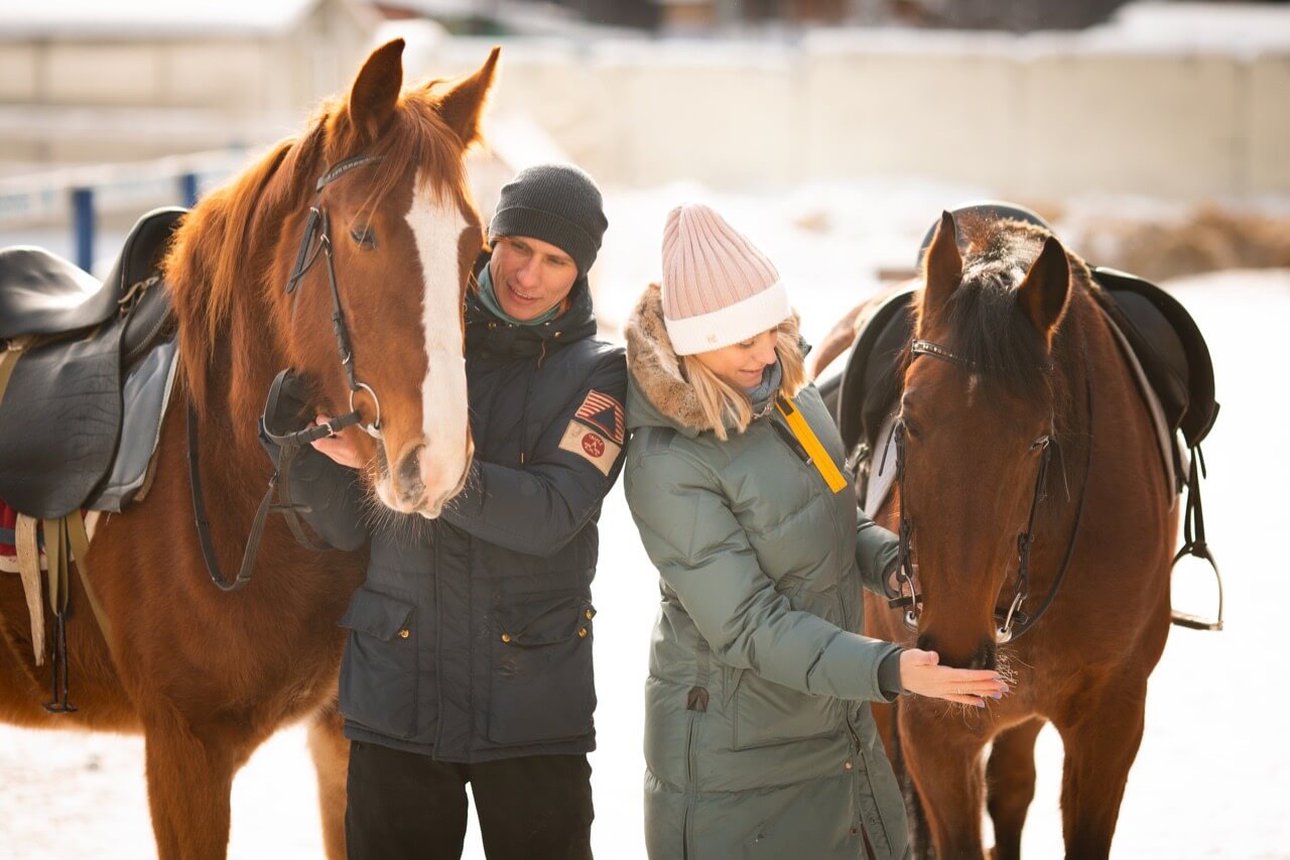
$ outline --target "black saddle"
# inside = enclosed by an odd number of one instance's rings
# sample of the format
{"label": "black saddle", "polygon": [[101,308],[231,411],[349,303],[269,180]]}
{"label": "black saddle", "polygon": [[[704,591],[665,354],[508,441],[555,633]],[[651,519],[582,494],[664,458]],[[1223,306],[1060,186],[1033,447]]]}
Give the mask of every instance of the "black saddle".
{"label": "black saddle", "polygon": [[156,271],[175,228],[186,210],[166,207],[145,215],[134,227],[110,276],[96,289],[94,279],[71,264],[39,249],[19,248],[0,251],[0,344],[21,346],[0,396],[0,498],[22,513],[44,519],[57,519],[79,508],[117,510],[143,482],[143,472],[136,466],[141,452],[145,467],[153,449],[174,366],[173,323],[168,294]]}

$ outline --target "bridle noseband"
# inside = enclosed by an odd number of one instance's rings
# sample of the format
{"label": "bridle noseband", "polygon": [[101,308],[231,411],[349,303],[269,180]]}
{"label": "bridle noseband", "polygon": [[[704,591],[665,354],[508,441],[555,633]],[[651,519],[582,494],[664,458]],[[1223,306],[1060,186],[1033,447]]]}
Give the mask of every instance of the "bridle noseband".
{"label": "bridle noseband", "polygon": [[[356,425],[376,439],[381,439],[380,402],[371,386],[358,380],[355,372],[353,351],[340,300],[327,213],[321,201],[321,193],[326,186],[356,168],[381,161],[381,156],[357,155],[339,162],[318,179],[315,189],[317,200],[311,208],[293,270],[284,290],[296,300],[298,286],[321,253],[326,258],[328,279],[333,307],[332,320],[341,361],[349,387],[349,411],[323,424],[312,424],[298,431],[278,435],[265,425],[264,415],[260,419],[261,433],[280,448],[278,464],[254,517],[238,573],[231,582],[224,576],[216,556],[204,503],[198,457],[199,448],[198,421],[195,404],[189,399],[187,419],[188,460],[193,504],[201,551],[211,580],[222,592],[238,591],[249,583],[267,515],[271,511],[284,514],[296,539],[305,546],[318,550],[303,532],[296,515],[299,506],[291,504],[288,486],[291,462],[298,451],[310,442]],[[361,413],[354,405],[354,396],[361,390],[367,392],[375,405],[376,415],[372,422],[363,425]],[[287,380],[289,370],[278,374],[271,388],[269,402],[274,404]],[[277,488],[282,486],[286,501],[274,503]],[[272,411],[266,404],[266,414]]]}
{"label": "bridle noseband", "polygon": [[[1033,626],[1051,604],[1069,566],[1082,517],[1089,473],[1086,469],[1075,526],[1061,567],[1043,602],[1033,615],[1027,615],[1021,608],[1029,593],[1030,571],[1030,552],[1034,537],[1036,516],[1039,506],[1046,498],[1047,473],[1053,450],[1058,447],[1054,425],[1050,422],[1049,431],[1032,440],[1030,450],[1042,450],[1026,530],[1018,535],[1018,570],[1013,596],[1006,610],[996,607],[996,643],[1001,644],[1011,641]],[[922,601],[915,587],[915,567],[912,550],[912,521],[907,512],[905,480],[906,470],[905,423],[898,417],[893,433],[900,498],[897,580],[901,595],[888,601],[890,608],[904,608],[903,620],[907,628],[917,633]],[[972,370],[973,364],[942,345],[925,339],[913,339],[910,345],[911,361],[921,355],[927,355]],[[1090,433],[1088,459],[1091,467],[1092,441],[1092,404],[1091,377],[1086,374]],[[1045,369],[1053,370],[1050,363]]]}

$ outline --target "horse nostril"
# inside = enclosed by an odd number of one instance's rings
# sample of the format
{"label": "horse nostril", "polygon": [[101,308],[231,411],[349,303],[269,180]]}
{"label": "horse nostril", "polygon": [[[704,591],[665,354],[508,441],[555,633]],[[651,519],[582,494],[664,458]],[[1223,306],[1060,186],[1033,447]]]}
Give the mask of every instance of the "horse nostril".
{"label": "horse nostril", "polygon": [[918,649],[928,651],[936,651],[935,643],[931,636],[926,634],[923,634],[918,637],[916,645]]}
{"label": "horse nostril", "polygon": [[991,670],[996,669],[997,657],[997,650],[994,642],[986,641],[974,656],[970,664],[967,668]]}
{"label": "horse nostril", "polygon": [[424,490],[420,467],[420,453],[423,446],[417,446],[408,451],[400,461],[397,474],[400,496],[406,499],[413,499],[418,498],[423,494]]}

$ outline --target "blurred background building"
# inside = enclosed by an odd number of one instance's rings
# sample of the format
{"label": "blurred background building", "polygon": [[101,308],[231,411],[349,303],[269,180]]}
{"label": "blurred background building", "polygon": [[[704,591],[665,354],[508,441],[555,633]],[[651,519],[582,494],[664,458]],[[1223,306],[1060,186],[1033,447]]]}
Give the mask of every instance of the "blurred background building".
{"label": "blurred background building", "polygon": [[483,186],[495,185],[515,166],[554,154],[577,161],[607,183],[638,188],[680,181],[724,189],[773,189],[813,182],[912,180],[964,184],[992,195],[1043,202],[1089,193],[1144,195],[1182,202],[1245,201],[1290,195],[1290,4],[1096,0],[545,0],[237,0],[179,3],[156,0],[49,0],[0,5],[0,230],[69,220],[68,191],[93,185],[100,215],[133,216],[171,189],[179,173],[194,195],[243,163],[249,153],[299,129],[320,98],[345,87],[373,45],[397,35],[405,38],[408,77],[441,76],[475,69],[495,43],[504,49],[486,128],[495,158],[477,171]]}

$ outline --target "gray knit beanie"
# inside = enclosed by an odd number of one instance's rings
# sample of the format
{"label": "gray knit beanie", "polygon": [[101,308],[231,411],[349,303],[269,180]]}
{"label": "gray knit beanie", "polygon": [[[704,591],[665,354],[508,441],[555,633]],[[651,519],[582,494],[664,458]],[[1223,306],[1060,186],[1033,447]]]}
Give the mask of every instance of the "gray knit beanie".
{"label": "gray knit beanie", "polygon": [[569,165],[548,164],[525,168],[502,188],[498,205],[490,226],[489,235],[492,242],[503,236],[527,236],[555,245],[568,253],[578,267],[579,274],[585,276],[595,259],[608,223],[603,211],[601,194],[592,178],[579,168]]}

